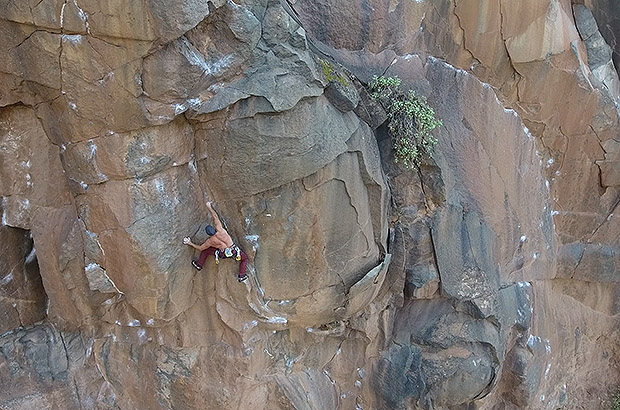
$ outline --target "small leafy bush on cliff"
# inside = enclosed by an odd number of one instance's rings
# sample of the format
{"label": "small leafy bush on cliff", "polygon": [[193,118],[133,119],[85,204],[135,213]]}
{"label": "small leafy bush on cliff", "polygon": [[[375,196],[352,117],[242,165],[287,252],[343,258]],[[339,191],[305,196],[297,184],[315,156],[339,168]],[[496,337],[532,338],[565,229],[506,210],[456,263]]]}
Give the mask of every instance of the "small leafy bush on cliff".
{"label": "small leafy bush on cliff", "polygon": [[611,405],[610,409],[613,410],[620,410],[620,390],[613,394],[613,395],[611,399]]}
{"label": "small leafy bush on cliff", "polygon": [[388,117],[387,124],[395,153],[395,162],[402,162],[406,167],[413,168],[420,165],[423,159],[432,157],[437,140],[430,134],[433,130],[442,125],[442,121],[436,117],[433,108],[429,106],[424,96],[417,96],[411,89],[407,92],[400,89],[401,81],[398,77],[379,77],[375,76],[369,85],[371,96],[381,104],[386,111]]}

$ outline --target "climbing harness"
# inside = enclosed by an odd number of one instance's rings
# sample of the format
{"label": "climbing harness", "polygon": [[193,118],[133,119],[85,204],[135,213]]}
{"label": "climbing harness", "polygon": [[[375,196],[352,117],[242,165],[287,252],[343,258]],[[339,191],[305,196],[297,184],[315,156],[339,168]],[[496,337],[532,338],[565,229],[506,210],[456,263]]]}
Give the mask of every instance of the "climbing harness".
{"label": "climbing harness", "polygon": [[[228,258],[233,257],[233,254],[236,253],[236,259],[237,261],[241,260],[241,251],[239,247],[233,244],[232,246],[226,248],[223,252],[225,258]],[[216,264],[219,264],[219,255],[221,251],[219,249],[215,251],[215,260]]]}

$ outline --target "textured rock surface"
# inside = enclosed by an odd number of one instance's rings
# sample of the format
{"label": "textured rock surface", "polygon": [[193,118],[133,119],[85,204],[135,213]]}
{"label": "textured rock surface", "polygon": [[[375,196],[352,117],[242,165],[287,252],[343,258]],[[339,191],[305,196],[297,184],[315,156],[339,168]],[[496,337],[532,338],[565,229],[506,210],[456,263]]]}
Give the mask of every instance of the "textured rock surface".
{"label": "textured rock surface", "polygon": [[613,59],[616,67],[620,66],[620,44],[618,41],[620,31],[618,23],[619,16],[618,11],[618,6],[616,2],[605,0],[589,0],[584,3],[591,9],[595,16],[602,35],[605,40],[613,50],[614,54]]}
{"label": "textured rock surface", "polygon": [[3,276],[0,280],[0,304],[2,308],[0,316],[2,318],[0,332],[5,333],[25,324],[27,325],[44,319],[45,313],[46,294],[42,285],[32,241],[29,232],[16,228],[1,226],[0,233],[3,259],[1,271]]}
{"label": "textured rock surface", "polygon": [[[0,3],[1,60],[0,75],[0,251],[0,408],[128,409],[133,408],[292,409],[603,408],[608,393],[617,390],[620,228],[616,214],[620,196],[617,47],[618,22],[614,2],[440,0],[408,2],[292,1],[152,1],[130,3],[44,0]],[[427,97],[443,122],[435,157],[414,171],[396,166],[384,124],[387,113],[371,101],[362,83],[383,74],[401,76],[404,85]],[[235,280],[236,261],[209,259],[200,273],[188,263],[195,254],[180,241],[186,235],[205,240],[206,200],[213,200],[233,239],[248,254],[250,279],[242,285]]]}
{"label": "textured rock surface", "polygon": [[[391,166],[388,174],[397,203],[394,208],[400,211],[397,228],[410,248],[420,252],[406,255],[403,263],[409,290],[403,308],[397,312],[391,345],[381,354],[373,381],[378,394],[377,408],[407,408],[407,403],[428,407],[457,406],[487,395],[502,377],[502,364],[510,358],[508,349],[515,344],[525,346],[531,326],[533,297],[530,281],[552,277],[555,245],[548,192],[534,139],[524,128],[514,111],[504,110],[491,89],[464,72],[457,72],[447,64],[431,59],[411,84],[426,90],[429,100],[444,121],[434,165],[421,170],[421,185],[414,191],[409,180],[414,173]],[[407,66],[399,59],[386,73],[397,72]],[[390,164],[389,146],[384,146],[384,164]],[[422,253],[430,241],[432,259]],[[402,385],[403,375],[409,375],[410,384]]]}

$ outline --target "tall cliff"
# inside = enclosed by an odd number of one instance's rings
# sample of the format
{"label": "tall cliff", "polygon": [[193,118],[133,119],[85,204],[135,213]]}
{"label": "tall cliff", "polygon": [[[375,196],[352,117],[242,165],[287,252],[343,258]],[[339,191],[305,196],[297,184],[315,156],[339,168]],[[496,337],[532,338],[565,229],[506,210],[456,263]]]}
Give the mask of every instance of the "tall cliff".
{"label": "tall cliff", "polygon": [[[619,387],[620,237],[620,164],[618,7],[613,1],[365,0],[253,0],[102,2],[91,0],[0,1],[0,163],[0,336],[0,408],[21,409],[496,409],[605,409]],[[400,76],[404,86],[425,97],[443,122],[434,157],[413,171],[396,163],[382,107],[371,99],[365,87],[374,75]],[[212,200],[233,239],[249,255],[249,281],[237,283],[235,261],[209,259],[201,272],[190,266],[195,252],[180,241],[187,234],[200,243],[211,220],[205,203]]]}

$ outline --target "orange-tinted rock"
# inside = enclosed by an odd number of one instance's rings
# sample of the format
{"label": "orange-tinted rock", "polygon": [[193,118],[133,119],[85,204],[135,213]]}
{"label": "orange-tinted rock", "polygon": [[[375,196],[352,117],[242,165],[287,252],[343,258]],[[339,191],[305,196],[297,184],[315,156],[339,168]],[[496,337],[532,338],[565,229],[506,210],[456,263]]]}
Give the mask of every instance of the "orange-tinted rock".
{"label": "orange-tinted rock", "polygon": [[[0,408],[187,408],[328,409],[442,407],[579,407],[586,390],[601,393],[618,382],[614,368],[618,297],[618,150],[617,75],[613,66],[609,7],[605,1],[587,1],[593,12],[565,0],[501,2],[471,0],[402,2],[280,1],[102,3],[90,0],[61,2],[47,0],[2,4],[1,16],[0,133],[1,244],[7,257],[0,265],[0,334]],[[381,74],[400,75],[405,86],[426,97],[443,121],[435,156],[415,172],[394,164],[391,143],[385,131],[386,112],[370,99],[360,82]],[[188,263],[199,254],[180,242],[187,234],[200,244],[210,217],[204,203],[211,199],[234,240],[249,256],[248,281],[237,283],[238,261],[210,258],[199,272]],[[337,90],[319,59],[327,61],[345,80]]]}
{"label": "orange-tinted rock", "polygon": [[553,0],[547,3],[534,1],[524,3],[502,2],[502,16],[506,16],[502,26],[504,30],[502,34],[505,41],[507,51],[513,63],[521,63],[547,59],[549,55],[560,54],[570,49],[572,41],[579,39],[573,20],[570,2]]}

